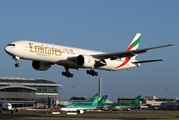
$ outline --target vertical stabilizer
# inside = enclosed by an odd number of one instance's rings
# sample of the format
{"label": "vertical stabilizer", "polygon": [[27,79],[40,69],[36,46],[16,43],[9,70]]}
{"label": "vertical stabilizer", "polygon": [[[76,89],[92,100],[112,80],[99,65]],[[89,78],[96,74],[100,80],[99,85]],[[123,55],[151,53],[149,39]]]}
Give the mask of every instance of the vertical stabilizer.
{"label": "vertical stabilizer", "polygon": [[138,106],[140,102],[141,96],[140,95],[138,96],[132,101],[131,105],[134,106]]}
{"label": "vertical stabilizer", "polygon": [[[137,33],[130,44],[129,45],[126,49],[126,53],[127,52],[134,50],[137,50],[139,46],[141,35],[140,33]],[[132,57],[130,57],[126,56],[122,64],[116,67],[117,68],[119,68],[127,64],[130,60],[135,61],[137,54]]]}
{"label": "vertical stabilizer", "polygon": [[99,106],[100,105],[104,104],[108,96],[109,95],[104,95],[98,102]]}
{"label": "vertical stabilizer", "polygon": [[132,41],[126,49],[126,51],[137,50],[139,46],[141,35],[140,33],[137,33],[135,37],[134,37]]}
{"label": "vertical stabilizer", "polygon": [[[141,35],[140,33],[137,33],[135,37],[134,37],[132,41],[126,49],[126,51],[128,51],[137,50],[139,46]],[[137,57],[135,56],[130,59],[134,59],[133,60]]]}
{"label": "vertical stabilizer", "polygon": [[94,102],[94,100],[95,100],[98,95],[98,98],[100,94],[98,93],[97,93],[88,101],[90,102]]}
{"label": "vertical stabilizer", "polygon": [[95,96],[94,100],[92,104],[93,105],[98,105],[98,102],[99,96]]}

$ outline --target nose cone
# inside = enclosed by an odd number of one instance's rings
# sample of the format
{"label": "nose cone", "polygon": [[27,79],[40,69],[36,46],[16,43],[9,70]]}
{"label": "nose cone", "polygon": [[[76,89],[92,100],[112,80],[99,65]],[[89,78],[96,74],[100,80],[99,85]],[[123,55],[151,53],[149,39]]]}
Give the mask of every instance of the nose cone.
{"label": "nose cone", "polygon": [[10,106],[9,105],[8,110],[11,110],[12,108],[12,106]]}
{"label": "nose cone", "polygon": [[12,105],[10,104],[8,104],[8,110],[11,110],[12,109]]}
{"label": "nose cone", "polygon": [[9,54],[9,47],[7,45],[4,49],[5,52]]}
{"label": "nose cone", "polygon": [[4,49],[5,53],[7,50],[7,45]]}
{"label": "nose cone", "polygon": [[12,46],[6,46],[4,49],[4,50],[7,54],[12,55],[12,51],[13,53],[12,48],[9,48]]}

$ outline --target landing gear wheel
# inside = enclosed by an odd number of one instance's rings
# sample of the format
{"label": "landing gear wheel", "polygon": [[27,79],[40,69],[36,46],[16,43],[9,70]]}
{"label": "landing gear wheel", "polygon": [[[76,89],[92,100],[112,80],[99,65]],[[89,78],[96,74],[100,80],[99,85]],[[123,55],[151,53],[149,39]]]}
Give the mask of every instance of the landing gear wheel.
{"label": "landing gear wheel", "polygon": [[65,72],[62,72],[62,75],[65,76]]}
{"label": "landing gear wheel", "polygon": [[74,75],[68,71],[64,72],[62,72],[62,75],[69,78],[71,77],[71,79]]}
{"label": "landing gear wheel", "polygon": [[66,69],[65,73],[63,70],[62,75],[69,78],[71,77],[71,79],[74,75],[73,74],[69,72],[69,67],[67,66],[65,66],[65,71]]}
{"label": "landing gear wheel", "polygon": [[97,76],[98,76],[98,72],[95,72],[94,70],[94,75]]}
{"label": "landing gear wheel", "polygon": [[87,70],[86,73],[93,76],[98,76],[98,72],[96,72],[93,70]]}
{"label": "landing gear wheel", "polygon": [[17,63],[16,62],[15,67],[20,67],[20,65],[21,64]]}
{"label": "landing gear wheel", "polygon": [[70,75],[71,79],[74,75],[72,74]]}
{"label": "landing gear wheel", "polygon": [[11,109],[11,113],[14,113],[13,109],[12,111]]}
{"label": "landing gear wheel", "polygon": [[95,72],[95,76],[98,76],[98,72]]}
{"label": "landing gear wheel", "polygon": [[89,74],[90,74],[90,70],[87,70],[86,73]]}

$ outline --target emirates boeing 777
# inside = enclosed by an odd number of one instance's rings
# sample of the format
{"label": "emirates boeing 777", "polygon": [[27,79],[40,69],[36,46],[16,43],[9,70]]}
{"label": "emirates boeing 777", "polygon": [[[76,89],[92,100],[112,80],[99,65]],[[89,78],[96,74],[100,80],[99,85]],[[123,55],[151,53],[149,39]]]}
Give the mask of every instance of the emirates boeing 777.
{"label": "emirates boeing 777", "polygon": [[142,34],[138,33],[136,35],[125,51],[119,52],[113,52],[109,53],[96,51],[77,48],[66,46],[50,44],[45,43],[26,40],[20,40],[9,43],[5,48],[6,53],[8,53],[16,62],[15,67],[19,67],[21,65],[18,63],[19,59],[31,60],[32,62],[32,67],[36,70],[43,70],[41,71],[48,70],[51,66],[55,64],[59,65],[64,66],[65,70],[62,74],[63,75],[69,78],[69,77],[73,77],[73,74],[69,72],[69,68],[77,69],[81,68],[85,68],[89,69],[86,72],[86,73],[93,76],[98,76],[98,72],[95,71],[95,69],[99,69],[103,70],[112,71],[127,69],[139,66],[143,63],[161,61],[163,61],[163,59],[148,60],[144,60],[140,61],[136,60],[136,56],[139,54],[147,52],[149,50],[166,47],[171,46],[173,46],[173,44],[168,44],[166,45],[147,48],[142,49],[138,49],[141,36],[141,35]]}

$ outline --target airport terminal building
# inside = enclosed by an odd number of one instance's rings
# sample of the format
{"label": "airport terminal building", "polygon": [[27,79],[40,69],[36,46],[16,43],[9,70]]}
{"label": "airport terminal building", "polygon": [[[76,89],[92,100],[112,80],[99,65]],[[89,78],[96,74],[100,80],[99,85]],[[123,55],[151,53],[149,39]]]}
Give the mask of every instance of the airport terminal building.
{"label": "airport terminal building", "polygon": [[42,79],[32,79],[22,78],[4,77],[0,77],[0,103],[1,105],[4,101],[5,100],[13,105],[13,107],[17,107],[44,108],[50,108],[55,107],[58,100],[58,94],[59,86],[61,86],[61,84],[54,82],[50,80]]}

